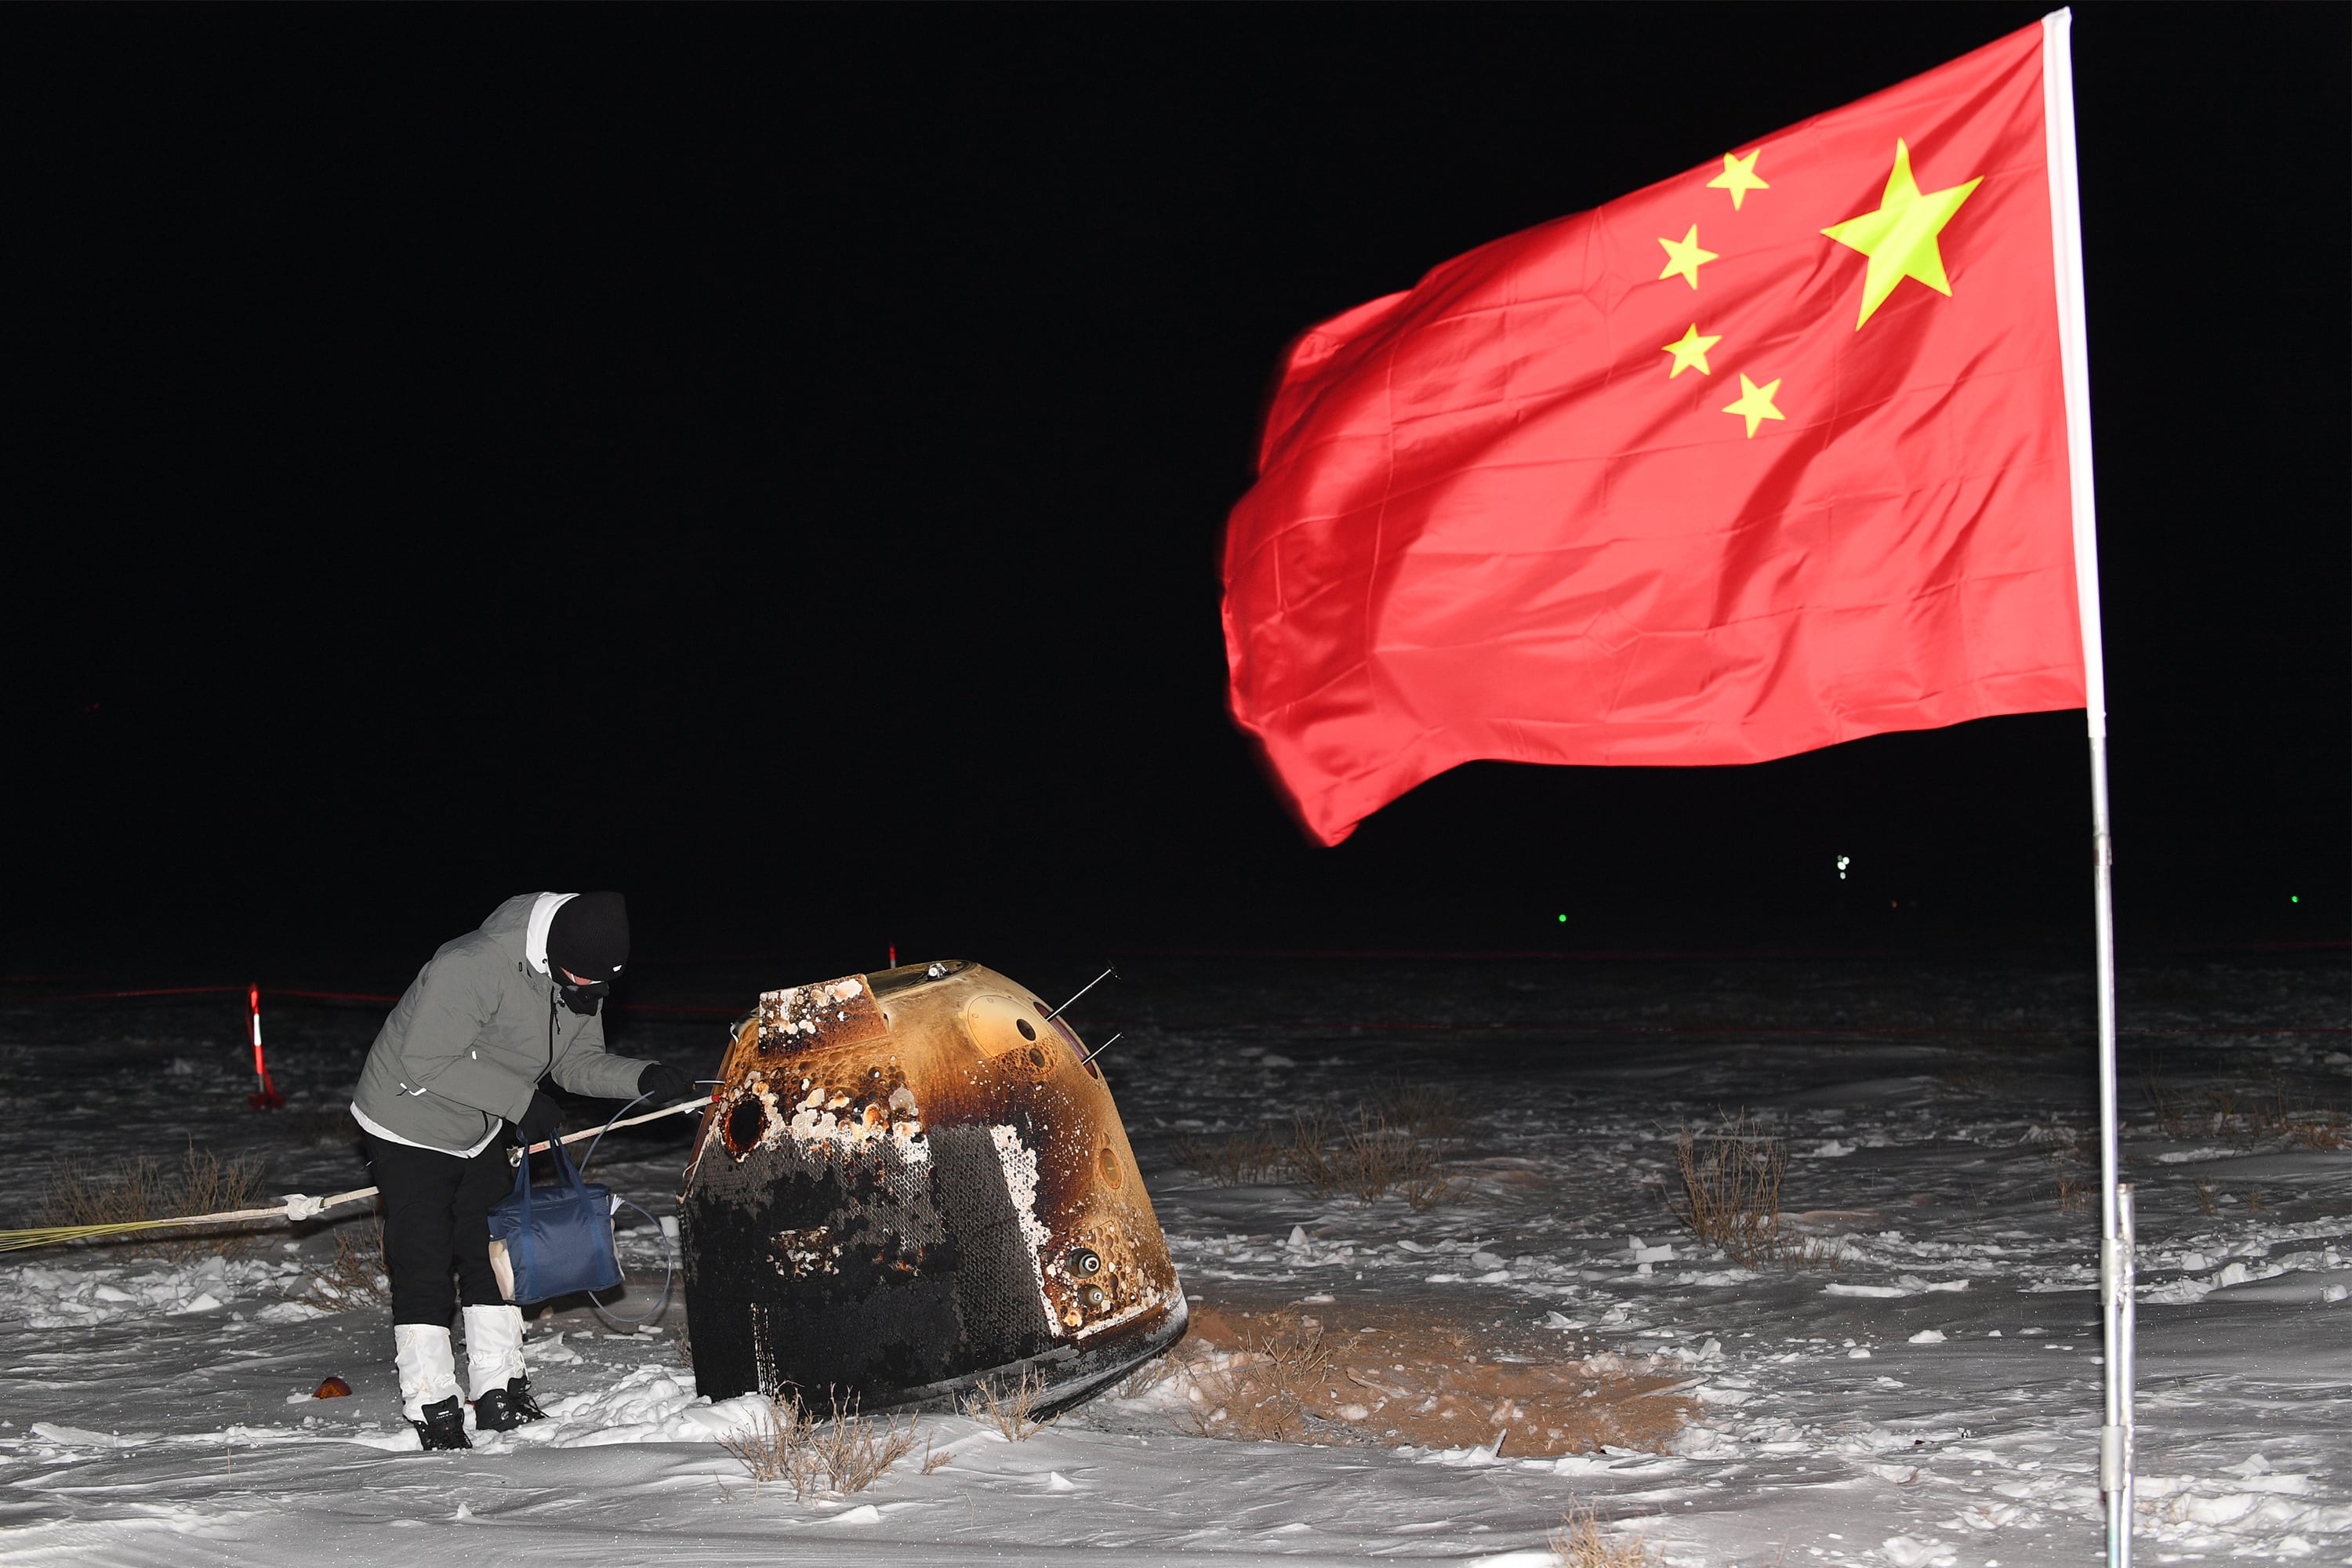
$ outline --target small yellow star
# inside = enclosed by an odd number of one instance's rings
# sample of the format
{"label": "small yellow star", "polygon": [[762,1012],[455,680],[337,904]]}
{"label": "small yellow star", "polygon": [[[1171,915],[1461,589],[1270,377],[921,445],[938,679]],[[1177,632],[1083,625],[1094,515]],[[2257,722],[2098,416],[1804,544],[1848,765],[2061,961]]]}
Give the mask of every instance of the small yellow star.
{"label": "small yellow star", "polygon": [[1742,391],[1739,399],[1722,409],[1724,413],[1744,416],[1747,422],[1747,436],[1751,439],[1763,419],[1782,420],[1785,416],[1771,402],[1782,382],[1778,378],[1759,388],[1742,372],[1739,377]]}
{"label": "small yellow star", "polygon": [[1821,233],[1869,257],[1857,331],[1906,277],[1911,278],[1950,298],[1952,290],[1941,259],[1937,236],[1983,179],[1980,175],[1961,185],[1922,195],[1912,174],[1906,143],[1898,139],[1895,161],[1879,208],[1824,229]]}
{"label": "small yellow star", "polygon": [[1706,356],[1707,351],[1722,340],[1720,335],[1707,336],[1699,334],[1694,322],[1679,342],[1662,346],[1662,352],[1667,352],[1675,356],[1669,374],[1670,380],[1679,375],[1685,369],[1695,368],[1704,374],[1712,374]]}
{"label": "small yellow star", "polygon": [[1709,188],[1722,188],[1729,193],[1736,211],[1740,209],[1745,194],[1749,190],[1769,189],[1769,184],[1755,174],[1754,166],[1760,153],[1760,148],[1741,159],[1727,153],[1723,157],[1723,172],[1706,183]]}
{"label": "small yellow star", "polygon": [[1700,266],[1717,258],[1717,254],[1701,248],[1696,242],[1696,226],[1693,225],[1683,240],[1679,242],[1661,237],[1658,241],[1667,253],[1669,262],[1658,277],[1660,280],[1678,275],[1683,276],[1694,290],[1698,287],[1697,272]]}

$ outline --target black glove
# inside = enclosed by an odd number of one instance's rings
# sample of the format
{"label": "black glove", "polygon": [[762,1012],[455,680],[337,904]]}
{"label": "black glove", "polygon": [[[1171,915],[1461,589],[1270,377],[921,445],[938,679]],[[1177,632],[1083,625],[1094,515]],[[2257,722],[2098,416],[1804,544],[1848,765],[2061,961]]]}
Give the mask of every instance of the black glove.
{"label": "black glove", "polygon": [[549,1140],[560,1130],[562,1112],[557,1103],[544,1089],[535,1090],[529,1107],[515,1125],[518,1135],[524,1148]]}
{"label": "black glove", "polygon": [[690,1096],[698,1086],[689,1070],[656,1062],[647,1062],[641,1071],[637,1085],[639,1094],[661,1104],[668,1104]]}

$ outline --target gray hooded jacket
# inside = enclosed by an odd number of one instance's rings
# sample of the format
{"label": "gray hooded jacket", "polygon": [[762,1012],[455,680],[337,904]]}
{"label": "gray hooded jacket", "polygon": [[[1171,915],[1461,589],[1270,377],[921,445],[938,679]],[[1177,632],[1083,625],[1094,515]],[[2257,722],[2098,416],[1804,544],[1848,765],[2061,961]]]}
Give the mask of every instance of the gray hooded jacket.
{"label": "gray hooded jacket", "polygon": [[526,893],[503,901],[478,929],[442,946],[409,986],[381,1028],[362,1068],[352,1108],[384,1131],[420,1145],[458,1154],[481,1143],[501,1119],[512,1122],[523,1116],[542,1075],[575,1094],[625,1100],[635,1094],[644,1061],[610,1055],[605,1049],[601,1016],[582,1017],[562,1005],[544,950],[548,923],[563,895]]}

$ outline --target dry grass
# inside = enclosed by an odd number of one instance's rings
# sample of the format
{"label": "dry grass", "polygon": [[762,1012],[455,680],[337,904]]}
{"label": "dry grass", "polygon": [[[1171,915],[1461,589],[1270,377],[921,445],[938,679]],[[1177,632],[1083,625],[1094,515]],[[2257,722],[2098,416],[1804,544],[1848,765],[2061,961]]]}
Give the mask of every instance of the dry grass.
{"label": "dry grass", "polygon": [[2028,1140],[2042,1145],[2042,1155],[2054,1180],[2056,1198],[2061,1214],[2071,1214],[2090,1206],[2096,1193],[2095,1182],[2084,1168],[2088,1159],[2084,1146],[2087,1135],[2083,1129],[2055,1121],[2028,1129]]}
{"label": "dry grass", "polygon": [[1636,1536],[1612,1542],[1601,1534],[1593,1508],[1580,1505],[1563,1513],[1560,1525],[1550,1532],[1547,1540],[1556,1563],[1563,1568],[1652,1568],[1657,1560],[1643,1538]]}
{"label": "dry grass", "polygon": [[1396,1078],[1378,1080],[1368,1110],[1388,1125],[1402,1128],[1427,1139],[1443,1140],[1458,1135],[1465,1115],[1457,1093],[1444,1087]]}
{"label": "dry grass", "polygon": [[390,1298],[388,1276],[383,1259],[383,1223],[380,1217],[364,1226],[344,1226],[334,1232],[336,1249],[333,1258],[323,1266],[309,1266],[300,1290],[286,1292],[288,1299],[332,1311],[388,1304]]}
{"label": "dry grass", "polygon": [[1447,1196],[1454,1187],[1444,1168],[1443,1144],[1459,1133],[1465,1114],[1458,1098],[1447,1089],[1400,1079],[1378,1081],[1371,1098],[1346,1117],[1322,1108],[1296,1117],[1286,1136],[1267,1128],[1251,1129],[1217,1139],[1186,1138],[1175,1147],[1179,1161],[1219,1185],[1234,1186],[1289,1181],[1320,1196],[1347,1195],[1370,1203],[1392,1194],[1402,1196],[1414,1209],[1426,1209]]}
{"label": "dry grass", "polygon": [[1143,1397],[1185,1373],[1187,1365],[1181,1343],[1133,1367],[1113,1391],[1113,1397],[1128,1399]]}
{"label": "dry grass", "polygon": [[1743,1112],[1725,1121],[1713,1131],[1681,1131],[1676,1141],[1676,1156],[1683,1189],[1678,1215],[1699,1241],[1718,1247],[1745,1267],[1787,1256],[1780,1223],[1780,1194],[1786,1166],[1785,1142],[1750,1127]]}
{"label": "dry grass", "polygon": [[[179,1168],[166,1167],[152,1155],[141,1155],[100,1168],[61,1160],[55,1164],[37,1212],[43,1225],[107,1225],[259,1206],[263,1166],[256,1155],[240,1155],[226,1161],[189,1139]],[[166,1233],[128,1238],[133,1246],[179,1258],[210,1252],[231,1256],[245,1250],[250,1226],[226,1225],[181,1228]]]}
{"label": "dry grass", "polygon": [[2343,1111],[2329,1110],[2312,1113],[2296,1121],[2288,1131],[2292,1142],[2309,1148],[2326,1151],[2342,1151],[2352,1147],[2352,1125],[2348,1127]]}
{"label": "dry grass", "polygon": [[1195,1436],[1232,1436],[1250,1440],[1298,1441],[1307,1436],[1312,1394],[1330,1381],[1329,1352],[1320,1322],[1285,1312],[1247,1320],[1238,1332],[1238,1351],[1223,1369],[1196,1376],[1195,1386],[1202,1395],[1186,1421]]}
{"label": "dry grass", "polygon": [[2175,1142],[2187,1142],[2197,1134],[2191,1105],[2182,1095],[2158,1079],[2152,1077],[2143,1081],[2143,1093],[2163,1135]]}
{"label": "dry grass", "polygon": [[1202,1436],[1331,1445],[1409,1444],[1438,1448],[1501,1444],[1519,1458],[1596,1451],[1606,1445],[1656,1452],[1680,1427],[1690,1406],[1671,1390],[1682,1375],[1658,1375],[1614,1355],[1557,1361],[1557,1342],[1472,1325],[1414,1309],[1362,1303],[1345,1308],[1356,1328],[1337,1331],[1290,1308],[1257,1314],[1199,1307],[1175,1359],[1188,1408],[1179,1428]]}
{"label": "dry grass", "polygon": [[1778,1241],[1774,1259],[1786,1268],[1799,1269],[1820,1268],[1833,1272],[1842,1268],[1847,1256],[1845,1247],[1836,1240],[1825,1237],[1794,1237],[1784,1233]]}
{"label": "dry grass", "polygon": [[2218,1203],[2219,1192],[2210,1183],[2200,1182],[2195,1185],[2200,1212],[2207,1216],[2218,1215],[2219,1208]]}
{"label": "dry grass", "polygon": [[799,1501],[822,1494],[849,1496],[868,1488],[915,1447],[916,1432],[912,1415],[898,1421],[859,1416],[833,1402],[829,1416],[821,1421],[790,1397],[771,1401],[771,1409],[756,1420],[749,1433],[722,1440],[722,1446],[744,1464],[752,1480],[754,1498],[762,1485],[778,1482],[792,1486]]}
{"label": "dry grass", "polygon": [[1037,1414],[1048,1384],[1034,1369],[1024,1369],[1018,1382],[1009,1384],[999,1379],[983,1379],[962,1401],[962,1412],[972,1420],[994,1425],[1009,1441],[1021,1442],[1052,1423],[1052,1418]]}
{"label": "dry grass", "polygon": [[2352,1130],[2342,1109],[2314,1102],[2281,1076],[2257,1090],[2221,1085],[2205,1089],[2193,1099],[2151,1078],[2142,1089],[2164,1137],[2179,1142],[2201,1138],[2221,1139],[2239,1148],[2252,1148],[2272,1138],[2284,1140],[2287,1145],[2336,1152],[2352,1146]]}
{"label": "dry grass", "polygon": [[1948,1089],[1958,1093],[1975,1095],[1989,1094],[2008,1087],[2013,1080],[2012,1076],[1995,1068],[1957,1068],[1937,1075],[1937,1080]]}
{"label": "dry grass", "polygon": [[1178,1142],[1176,1152],[1179,1161],[1221,1187],[1255,1185],[1279,1180],[1286,1168],[1286,1145],[1268,1130],[1255,1129],[1213,1140],[1188,1136]]}

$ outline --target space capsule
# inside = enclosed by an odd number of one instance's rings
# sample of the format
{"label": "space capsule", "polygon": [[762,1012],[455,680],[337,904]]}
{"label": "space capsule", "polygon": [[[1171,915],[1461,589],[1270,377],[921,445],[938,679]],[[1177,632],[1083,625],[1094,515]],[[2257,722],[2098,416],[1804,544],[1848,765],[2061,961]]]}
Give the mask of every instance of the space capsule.
{"label": "space capsule", "polygon": [[1185,1300],[1108,1085],[1076,1035],[1033,993],[978,963],[944,960],[769,992],[736,1033],[685,1177],[680,1215],[688,1328],[698,1390],[717,1400],[756,1390],[874,1409],[949,1404],[982,1380],[1039,1378],[1045,1405],[1066,1405],[1176,1342],[1187,1325]]}

